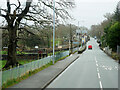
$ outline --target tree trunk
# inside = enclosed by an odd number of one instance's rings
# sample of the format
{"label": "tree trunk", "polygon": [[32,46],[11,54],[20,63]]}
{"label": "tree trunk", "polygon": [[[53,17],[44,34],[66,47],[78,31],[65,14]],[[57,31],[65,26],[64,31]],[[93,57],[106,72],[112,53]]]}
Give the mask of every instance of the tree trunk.
{"label": "tree trunk", "polygon": [[16,37],[17,39],[17,28],[15,27],[9,27],[8,32],[9,32],[9,36],[8,49],[8,57],[7,62],[5,66],[2,68],[9,68],[10,66],[14,67],[12,66],[18,65],[18,61],[16,59],[16,51],[17,41]]}
{"label": "tree trunk", "polygon": [[47,36],[48,48],[50,48],[50,38],[51,37]]}

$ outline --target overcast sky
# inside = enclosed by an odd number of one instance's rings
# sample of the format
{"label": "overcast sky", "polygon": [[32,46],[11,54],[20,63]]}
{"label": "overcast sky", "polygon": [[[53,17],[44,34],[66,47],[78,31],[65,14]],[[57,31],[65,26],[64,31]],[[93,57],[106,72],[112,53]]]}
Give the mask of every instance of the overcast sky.
{"label": "overcast sky", "polygon": [[[113,13],[115,11],[116,7],[117,4],[119,0],[75,0],[76,7],[70,10],[70,14],[74,17],[75,20],[68,21],[68,24],[74,24],[78,26],[78,20],[79,22],[79,26],[87,26],[85,27],[90,28],[91,25],[98,24],[100,23],[105,19],[104,16],[106,13]],[[0,1],[0,6],[6,7],[4,6],[7,6],[2,3],[4,1]],[[0,20],[1,22],[1,18]]]}
{"label": "overcast sky", "polygon": [[117,4],[119,0],[75,0],[76,7],[70,11],[71,15],[73,16],[75,20],[70,20],[72,21],[68,22],[74,24],[78,26],[78,20],[79,22],[79,26],[86,26],[87,28],[91,28],[89,27],[94,24],[98,24],[100,23],[105,19],[104,16],[106,13],[113,13],[115,11],[116,7]]}

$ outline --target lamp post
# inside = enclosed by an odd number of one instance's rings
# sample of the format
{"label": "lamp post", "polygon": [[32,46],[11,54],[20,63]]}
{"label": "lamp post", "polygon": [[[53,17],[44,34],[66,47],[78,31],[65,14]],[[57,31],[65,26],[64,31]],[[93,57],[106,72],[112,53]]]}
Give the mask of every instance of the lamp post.
{"label": "lamp post", "polygon": [[55,53],[55,48],[54,50],[55,46],[55,0],[53,0],[53,63],[54,65]]}
{"label": "lamp post", "polygon": [[79,20],[78,22],[78,31],[79,29],[78,34],[79,38],[78,39],[79,44],[78,45],[78,50],[79,50],[80,38],[80,31],[79,24]]}
{"label": "lamp post", "polygon": [[71,53],[70,51],[71,55],[73,52],[72,48],[73,48],[72,42],[73,44],[73,38],[72,33],[73,35],[71,25],[70,23],[70,37],[71,49]]}

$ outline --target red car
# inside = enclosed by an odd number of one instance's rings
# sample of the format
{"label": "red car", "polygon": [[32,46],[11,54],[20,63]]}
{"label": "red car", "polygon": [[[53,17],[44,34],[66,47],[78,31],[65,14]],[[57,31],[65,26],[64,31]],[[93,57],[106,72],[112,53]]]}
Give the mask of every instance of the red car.
{"label": "red car", "polygon": [[88,45],[88,49],[92,49],[92,45]]}

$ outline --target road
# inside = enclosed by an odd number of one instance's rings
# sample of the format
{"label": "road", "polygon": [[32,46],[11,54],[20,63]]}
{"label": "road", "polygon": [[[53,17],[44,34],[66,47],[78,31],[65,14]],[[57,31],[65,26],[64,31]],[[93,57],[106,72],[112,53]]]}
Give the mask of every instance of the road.
{"label": "road", "polygon": [[94,39],[92,37],[91,39],[87,44],[87,46],[91,44],[93,47],[93,49],[91,50],[86,49],[86,51],[81,54],[79,58],[73,63],[61,74],[46,88],[100,88],[102,90],[105,88],[118,88],[118,66],[117,62],[116,62],[108,56],[101,50],[100,50],[98,45]]}

